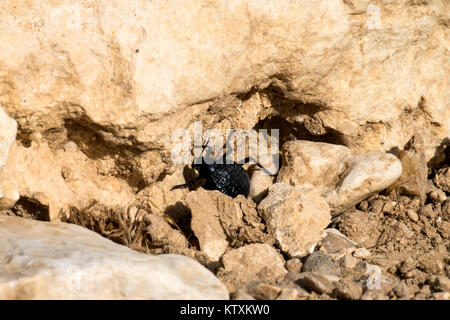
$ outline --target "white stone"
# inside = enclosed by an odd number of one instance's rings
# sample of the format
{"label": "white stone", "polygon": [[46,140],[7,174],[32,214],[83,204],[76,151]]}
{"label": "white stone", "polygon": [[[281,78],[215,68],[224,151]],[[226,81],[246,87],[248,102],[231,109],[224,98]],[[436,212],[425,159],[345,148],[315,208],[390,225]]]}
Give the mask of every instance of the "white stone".
{"label": "white stone", "polygon": [[359,261],[358,259],[349,254],[346,254],[339,260],[340,266],[346,269],[352,269],[356,266]]}
{"label": "white stone", "polygon": [[419,216],[418,215],[414,210],[410,209],[409,208],[406,212],[408,216],[412,221],[417,222],[419,220]]}
{"label": "white stone", "polygon": [[313,188],[327,201],[333,215],[337,214],[368,197],[372,194],[381,191],[395,182],[402,172],[401,162],[393,155],[380,152],[374,152],[362,154],[357,154],[345,146],[301,140],[294,140],[284,144],[282,149],[283,165],[277,178],[277,182],[281,182],[303,188]]}
{"label": "white stone", "polygon": [[328,228],[323,231],[322,236],[320,242],[321,250],[325,251],[325,253],[330,254],[338,255],[340,256],[355,249],[357,244],[344,235],[338,230],[334,228]]}
{"label": "white stone", "polygon": [[289,257],[302,257],[308,254],[311,248],[315,246],[320,239],[322,232],[328,225],[331,221],[329,206],[315,191],[294,187],[281,183],[276,183],[269,188],[269,195],[257,206],[265,221],[268,232],[274,236],[280,246],[281,250],[286,253]]}
{"label": "white stone", "polygon": [[325,199],[330,206],[333,213],[338,213],[365,199],[369,196],[386,188],[396,181],[402,172],[402,166],[400,161],[394,156],[390,154],[380,153],[371,153],[356,155],[350,158],[347,171],[344,177],[338,180],[335,189],[324,195]]}
{"label": "white stone", "polygon": [[357,248],[353,253],[353,255],[355,258],[364,259],[370,256],[371,255],[369,250],[365,248]]}
{"label": "white stone", "polygon": [[93,232],[75,225],[57,222],[43,222],[14,217],[0,216],[0,299],[209,299],[228,299],[226,288],[211,272],[192,259],[183,256],[170,254],[155,256],[137,252],[108,240]]}
{"label": "white stone", "polygon": [[253,171],[250,177],[250,186],[249,197],[256,203],[258,203],[267,195],[268,189],[273,183],[273,178],[262,171],[258,169]]}
{"label": "white stone", "polygon": [[323,194],[333,189],[337,179],[336,175],[346,169],[346,161],[353,153],[350,149],[344,146],[325,143],[302,140],[287,141],[282,148],[282,166],[277,177],[277,182],[282,182],[290,185],[302,187],[312,187],[321,194]]}

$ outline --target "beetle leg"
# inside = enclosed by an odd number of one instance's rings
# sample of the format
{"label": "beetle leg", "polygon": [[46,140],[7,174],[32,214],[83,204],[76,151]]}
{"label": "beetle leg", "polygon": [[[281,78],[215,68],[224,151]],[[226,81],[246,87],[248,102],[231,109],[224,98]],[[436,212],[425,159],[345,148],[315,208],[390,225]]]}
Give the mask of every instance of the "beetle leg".
{"label": "beetle leg", "polygon": [[202,149],[202,154],[204,150],[206,147],[207,149],[207,147],[211,149],[212,149],[212,147],[208,147],[208,146],[209,140],[210,138],[208,137],[205,144],[200,146],[199,145],[195,145],[192,147],[197,148],[201,147]]}
{"label": "beetle leg", "polygon": [[238,164],[242,165],[247,163],[252,162],[256,164],[257,166],[261,168],[263,172],[269,175],[274,175],[265,168],[258,162],[252,157],[246,157],[245,159],[238,162]]}
{"label": "beetle leg", "polygon": [[[203,161],[203,153],[206,148],[207,150],[206,158],[209,159],[210,159],[212,151],[212,147],[210,146],[208,146],[209,140],[210,138],[208,137],[205,144],[200,146],[198,145],[194,145],[193,148],[200,148],[201,146],[202,150],[199,158],[195,158],[198,159],[202,159]],[[194,155],[195,157],[195,154]]]}
{"label": "beetle leg", "polygon": [[186,187],[190,186],[194,184],[199,180],[201,179],[200,175],[199,177],[195,178],[187,183],[186,184],[182,184],[178,185],[175,186],[170,189],[172,192],[172,190]]}

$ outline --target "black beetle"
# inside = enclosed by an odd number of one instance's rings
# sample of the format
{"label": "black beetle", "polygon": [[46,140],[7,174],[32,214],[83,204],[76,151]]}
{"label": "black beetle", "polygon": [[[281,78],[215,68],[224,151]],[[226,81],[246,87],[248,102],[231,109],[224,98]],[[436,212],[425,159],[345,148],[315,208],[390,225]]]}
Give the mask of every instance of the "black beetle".
{"label": "black beetle", "polygon": [[[208,164],[203,156],[200,164],[195,164],[195,159],[192,164],[192,168],[198,172],[198,177],[193,179],[185,184],[177,185],[171,188],[171,190],[191,186],[201,179],[205,179],[206,181],[203,186],[204,189],[209,190],[217,190],[233,198],[240,194],[244,195],[246,197],[248,196],[250,189],[250,185],[248,173],[240,166],[251,161],[252,161],[270,175],[272,175],[262,165],[250,157],[245,158],[240,164],[233,161],[232,163],[227,163],[227,156],[232,150],[232,148],[226,150],[229,151],[223,154],[221,163],[217,163],[218,161]],[[206,144],[202,146],[202,154],[206,147],[210,148],[208,151],[208,158],[212,148],[207,146],[209,139]]]}

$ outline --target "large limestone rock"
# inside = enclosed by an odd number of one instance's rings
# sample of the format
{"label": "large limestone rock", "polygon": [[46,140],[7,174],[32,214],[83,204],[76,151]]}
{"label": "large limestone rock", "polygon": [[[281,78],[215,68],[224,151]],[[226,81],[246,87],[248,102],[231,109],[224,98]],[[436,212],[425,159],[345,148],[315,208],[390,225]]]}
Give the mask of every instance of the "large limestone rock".
{"label": "large limestone rock", "polygon": [[114,243],[89,230],[70,224],[41,222],[16,217],[0,216],[0,299],[228,299],[226,288],[211,272],[192,259],[174,254],[154,256],[143,254]]}
{"label": "large limestone rock", "polygon": [[[142,1],[98,0],[78,2],[42,1],[34,0],[24,3],[9,0],[1,2],[0,42],[0,101],[7,113],[18,121],[22,141],[40,133],[45,140],[72,135],[74,126],[81,131],[92,130],[103,139],[91,142],[94,147],[106,143],[130,152],[120,157],[133,158],[145,183],[156,181],[170,164],[171,133],[178,128],[192,128],[192,120],[201,119],[207,127],[252,127],[262,119],[274,113],[297,123],[314,135],[330,134],[343,140],[353,149],[365,151],[403,146],[413,134],[423,134],[427,143],[426,156],[429,160],[436,145],[450,133],[450,93],[448,49],[449,2],[445,0],[415,2],[406,0],[377,3],[335,0],[325,1],[217,0],[205,2],[200,0],[178,1]],[[296,105],[292,110],[277,101],[282,96]],[[271,84],[279,96],[269,96],[264,90]],[[104,159],[94,157],[95,161],[104,164]],[[253,88],[250,95],[235,95],[248,92]]]}
{"label": "large limestone rock", "polygon": [[69,142],[55,152],[51,150],[45,141],[38,143],[32,142],[29,147],[24,147],[18,140],[12,147],[4,169],[2,183],[4,191],[4,199],[0,200],[4,209],[13,206],[20,196],[40,204],[48,208],[48,215],[43,219],[57,221],[68,215],[71,206],[82,208],[87,207],[93,200],[99,203],[110,206],[120,206],[126,208],[135,200],[132,188],[123,180],[113,176],[107,176],[100,174],[92,162],[86,155],[79,151],[73,142]]}
{"label": "large limestone rock", "polygon": [[314,188],[319,194],[323,194],[331,190],[337,182],[337,175],[345,170],[346,164],[344,160],[352,155],[352,151],[348,148],[344,146],[325,143],[320,143],[308,141],[289,141],[283,145],[282,152],[282,158],[283,166],[280,170],[277,177],[277,182],[282,182],[290,185],[303,187]]}
{"label": "large limestone rock", "polygon": [[373,194],[382,190],[393,184],[402,173],[402,165],[399,159],[391,154],[379,152],[373,152],[358,154],[346,147],[332,144],[298,140],[285,143],[282,150],[284,164],[280,171],[276,181],[303,188],[314,188],[326,201],[335,215]]}
{"label": "large limestone rock", "polygon": [[399,160],[394,156],[390,154],[385,154],[377,152],[362,154],[356,155],[350,158],[346,174],[339,182],[333,190],[327,193],[324,197],[332,210],[336,214],[367,198],[368,196],[384,189],[396,181],[402,172],[402,166]]}

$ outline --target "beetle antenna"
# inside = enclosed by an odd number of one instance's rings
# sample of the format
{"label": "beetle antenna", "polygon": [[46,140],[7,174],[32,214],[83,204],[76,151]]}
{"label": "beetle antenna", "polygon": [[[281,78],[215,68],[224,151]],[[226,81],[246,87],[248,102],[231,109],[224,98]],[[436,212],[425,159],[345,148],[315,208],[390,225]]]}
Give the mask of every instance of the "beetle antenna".
{"label": "beetle antenna", "polygon": [[225,148],[226,152],[223,154],[222,159],[223,163],[226,164],[226,161],[228,157],[234,150],[234,146],[231,146],[230,144],[230,140],[233,135],[233,134],[235,131],[236,130],[232,129],[230,130],[230,134],[227,139],[225,144]]}
{"label": "beetle antenna", "polygon": [[[200,159],[203,159],[203,153],[206,148],[208,149],[206,157],[209,158],[211,155],[212,151],[212,147],[208,146],[210,138],[209,136],[208,136],[205,144],[201,145],[202,146],[196,145],[194,145],[193,148],[202,148],[202,150],[200,154]],[[195,154],[194,155],[195,157]]]}

